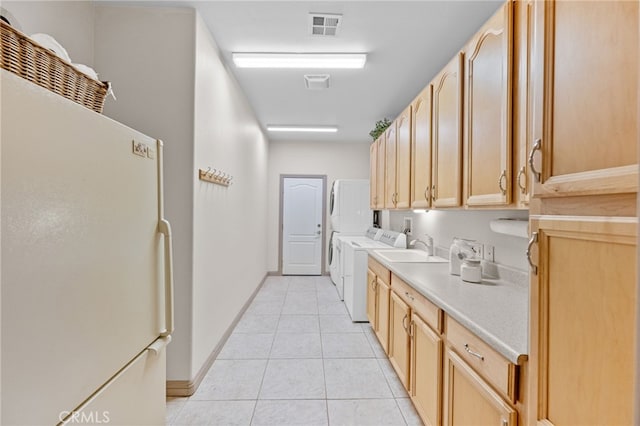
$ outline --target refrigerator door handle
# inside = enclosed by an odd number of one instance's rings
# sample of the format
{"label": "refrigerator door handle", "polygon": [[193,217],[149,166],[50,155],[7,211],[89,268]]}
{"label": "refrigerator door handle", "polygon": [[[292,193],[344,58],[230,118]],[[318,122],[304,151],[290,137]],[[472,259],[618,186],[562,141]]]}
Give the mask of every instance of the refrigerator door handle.
{"label": "refrigerator door handle", "polygon": [[165,313],[165,329],[161,331],[160,336],[165,337],[169,336],[174,330],[174,301],[173,264],[172,245],[171,228],[169,222],[165,219],[160,219],[158,226],[158,230],[164,237],[164,269]]}
{"label": "refrigerator door handle", "polygon": [[172,339],[170,335],[169,335],[165,337],[160,337],[157,339],[147,347],[147,350],[156,355],[160,354],[163,349],[170,343]]}
{"label": "refrigerator door handle", "polygon": [[164,187],[163,164],[163,143],[160,139],[156,141],[157,149],[157,170],[158,182],[157,186],[158,192],[158,232],[164,235],[164,282],[165,300],[164,305],[165,315],[165,328],[160,333],[160,337],[168,337],[174,330],[174,293],[173,270],[172,240],[170,223],[164,218]]}

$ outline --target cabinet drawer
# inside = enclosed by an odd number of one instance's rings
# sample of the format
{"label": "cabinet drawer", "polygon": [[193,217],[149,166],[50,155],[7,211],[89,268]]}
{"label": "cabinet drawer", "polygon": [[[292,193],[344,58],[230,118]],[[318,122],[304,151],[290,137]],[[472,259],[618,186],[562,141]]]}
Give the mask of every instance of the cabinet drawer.
{"label": "cabinet drawer", "polygon": [[517,402],[518,374],[518,366],[510,362],[475,335],[454,320],[447,316],[446,319],[446,336],[449,346],[453,349],[486,380],[513,403]]}
{"label": "cabinet drawer", "polygon": [[386,283],[390,285],[390,271],[381,264],[371,257],[369,255],[368,262],[368,266],[371,271],[374,272],[377,277]]}
{"label": "cabinet drawer", "polygon": [[391,284],[392,290],[410,306],[413,311],[417,314],[433,329],[440,333],[443,331],[442,311],[436,306],[400,278],[394,274],[391,275]]}

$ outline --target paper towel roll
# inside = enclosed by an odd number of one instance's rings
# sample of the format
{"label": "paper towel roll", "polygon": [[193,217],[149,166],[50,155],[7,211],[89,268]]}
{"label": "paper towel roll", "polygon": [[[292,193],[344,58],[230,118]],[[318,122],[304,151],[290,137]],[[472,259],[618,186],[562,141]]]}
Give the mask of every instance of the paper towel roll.
{"label": "paper towel roll", "polygon": [[512,219],[498,219],[490,221],[490,229],[497,233],[505,234],[523,238],[528,238],[528,221],[524,220]]}

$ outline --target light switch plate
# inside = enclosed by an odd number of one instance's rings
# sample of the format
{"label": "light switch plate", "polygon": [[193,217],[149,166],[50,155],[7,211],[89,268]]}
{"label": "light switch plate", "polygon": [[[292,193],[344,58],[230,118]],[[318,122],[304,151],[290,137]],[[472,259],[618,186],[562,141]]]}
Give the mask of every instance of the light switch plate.
{"label": "light switch plate", "polygon": [[494,262],[494,246],[490,245],[486,244],[488,245],[484,245],[483,250],[483,259],[492,262]]}

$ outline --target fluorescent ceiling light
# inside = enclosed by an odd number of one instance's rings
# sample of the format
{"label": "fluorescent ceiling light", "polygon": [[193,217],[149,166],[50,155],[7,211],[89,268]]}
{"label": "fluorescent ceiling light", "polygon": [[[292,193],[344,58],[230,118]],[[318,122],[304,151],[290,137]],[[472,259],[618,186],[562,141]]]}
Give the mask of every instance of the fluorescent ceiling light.
{"label": "fluorescent ceiling light", "polygon": [[268,125],[267,128],[268,131],[279,132],[325,132],[334,133],[338,131],[338,128],[334,126],[306,126],[272,125]]}
{"label": "fluorescent ceiling light", "polygon": [[233,53],[232,55],[235,65],[240,68],[313,68],[317,69],[324,68],[363,68],[366,61],[366,54],[340,53]]}

